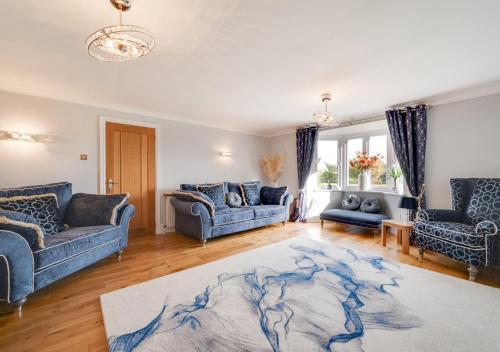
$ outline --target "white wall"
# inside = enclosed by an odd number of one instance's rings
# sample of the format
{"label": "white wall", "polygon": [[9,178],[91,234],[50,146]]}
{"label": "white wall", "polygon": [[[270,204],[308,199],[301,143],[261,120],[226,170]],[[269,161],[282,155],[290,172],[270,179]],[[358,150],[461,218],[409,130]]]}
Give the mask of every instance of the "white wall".
{"label": "white wall", "polygon": [[449,208],[451,203],[449,184],[449,179],[455,177],[500,177],[500,158],[498,154],[500,150],[500,94],[441,105],[432,108],[428,114],[428,131],[426,165],[426,178],[428,202],[428,206],[434,208]]}
{"label": "white wall", "polygon": [[[252,135],[244,134],[163,119],[149,118],[132,114],[0,91],[0,130],[5,130],[52,135],[54,141],[46,144],[6,141],[0,141],[0,188],[64,181],[71,181],[75,192],[97,193],[99,189],[99,115],[159,124],[161,130],[159,154],[161,154],[161,174],[158,191],[162,193],[177,189],[180,183],[263,180],[259,162],[262,154],[269,150],[269,139]],[[219,156],[218,151],[231,151],[234,155],[228,158]],[[80,154],[88,154],[88,161],[79,161]]]}

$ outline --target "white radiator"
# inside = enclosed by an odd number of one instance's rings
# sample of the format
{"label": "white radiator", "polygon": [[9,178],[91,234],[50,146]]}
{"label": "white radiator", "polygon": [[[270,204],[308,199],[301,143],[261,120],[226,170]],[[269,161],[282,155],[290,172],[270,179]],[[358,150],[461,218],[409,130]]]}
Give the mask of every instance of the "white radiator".
{"label": "white radiator", "polygon": [[171,197],[165,197],[166,201],[165,202],[165,230],[166,232],[170,232],[174,231],[175,227],[175,210],[170,201]]}

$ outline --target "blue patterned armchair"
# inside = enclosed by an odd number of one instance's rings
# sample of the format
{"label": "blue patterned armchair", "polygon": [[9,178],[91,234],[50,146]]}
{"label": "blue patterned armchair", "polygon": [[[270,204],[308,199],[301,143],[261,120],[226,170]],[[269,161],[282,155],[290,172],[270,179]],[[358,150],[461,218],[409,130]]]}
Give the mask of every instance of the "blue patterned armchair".
{"label": "blue patterned armchair", "polygon": [[420,211],[418,220],[414,223],[414,231],[412,235],[412,242],[419,247],[420,259],[423,260],[423,255],[425,250],[436,252],[466,263],[468,265],[469,279],[475,281],[479,266],[500,265],[500,235],[498,231],[500,224],[500,178],[471,178],[465,179],[457,178],[450,180],[452,195],[452,210],[436,209],[428,209]]}

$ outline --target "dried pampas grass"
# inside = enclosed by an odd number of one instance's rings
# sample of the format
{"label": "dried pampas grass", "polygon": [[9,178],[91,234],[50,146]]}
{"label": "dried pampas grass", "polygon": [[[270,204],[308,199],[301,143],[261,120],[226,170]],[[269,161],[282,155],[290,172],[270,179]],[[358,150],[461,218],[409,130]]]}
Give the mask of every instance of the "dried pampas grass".
{"label": "dried pampas grass", "polygon": [[273,155],[264,154],[261,160],[262,169],[264,173],[273,183],[277,183],[278,177],[280,173],[283,169],[285,162],[285,157],[281,154],[277,153]]}

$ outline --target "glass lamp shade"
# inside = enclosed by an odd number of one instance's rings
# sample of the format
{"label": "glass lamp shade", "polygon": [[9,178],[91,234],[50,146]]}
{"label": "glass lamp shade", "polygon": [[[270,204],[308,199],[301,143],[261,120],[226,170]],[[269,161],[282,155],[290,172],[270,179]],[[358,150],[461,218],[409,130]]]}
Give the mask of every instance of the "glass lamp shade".
{"label": "glass lamp shade", "polygon": [[102,61],[111,61],[116,62],[132,60],[149,54],[154,47],[155,43],[154,39],[151,33],[142,27],[129,25],[117,25],[103,28],[89,36],[86,42],[87,49],[90,55],[95,58]]}
{"label": "glass lamp shade", "polygon": [[326,111],[318,111],[313,113],[313,117],[316,123],[320,126],[331,126],[338,125],[339,123],[338,119],[336,117],[333,113]]}

